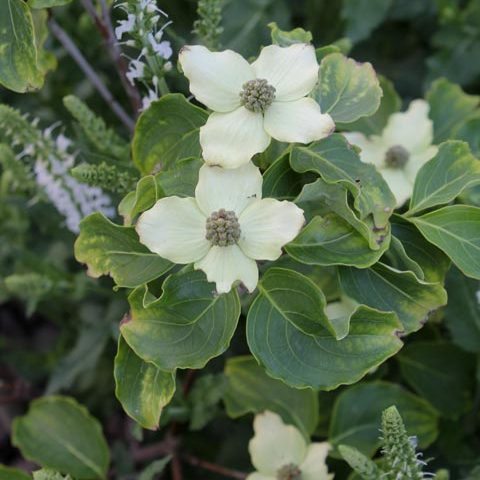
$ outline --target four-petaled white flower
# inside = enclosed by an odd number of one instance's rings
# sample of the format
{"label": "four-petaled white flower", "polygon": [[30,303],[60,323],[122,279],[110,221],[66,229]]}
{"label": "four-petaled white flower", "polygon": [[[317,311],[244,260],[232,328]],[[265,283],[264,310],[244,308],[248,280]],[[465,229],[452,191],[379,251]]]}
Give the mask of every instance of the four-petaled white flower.
{"label": "four-petaled white flower", "polygon": [[262,199],[262,177],[259,170],[251,162],[235,170],[205,165],[201,167],[194,198],[167,197],[158,200],[152,208],[141,215],[136,226],[140,241],[152,251],[175,263],[184,264],[195,262],[195,268],[205,271],[208,281],[215,282],[219,293],[228,292],[235,281],[240,280],[251,293],[258,283],[258,269],[255,260],[275,260],[282,254],[281,247],[294,239],[304,223],[303,211],[293,203],[270,198]]}
{"label": "four-petaled white flower", "polygon": [[267,411],[255,416],[254,425],[255,436],[250,440],[249,449],[252,463],[257,471],[248,476],[246,480],[331,480],[334,475],[329,473],[325,462],[330,446],[327,442],[307,444],[299,430],[293,426],[284,424],[281,418],[273,412]]}
{"label": "four-petaled white flower", "polygon": [[251,65],[237,53],[232,51],[212,52],[202,46],[185,46],[180,53],[179,60],[184,73],[190,81],[190,89],[197,99],[213,111],[207,122],[200,130],[200,141],[205,162],[231,169],[246,163],[257,153],[263,152],[268,146],[272,137],[278,141],[306,143],[323,138],[334,130],[334,122],[328,114],[322,114],[317,101],[307,97],[317,83],[319,67],[313,46],[308,44],[295,44],[288,47],[272,45],[263,48],[258,58]]}
{"label": "four-petaled white flower", "polygon": [[390,116],[381,136],[375,135],[367,137],[363,134],[358,132],[345,133],[346,138],[353,144],[361,148],[360,158],[364,162],[374,164],[380,172],[395,196],[399,208],[412,196],[415,178],[420,168],[437,153],[438,148],[432,144],[433,136],[433,122],[428,118],[429,108],[428,103],[423,100],[416,100],[411,102],[407,111],[394,113]]}

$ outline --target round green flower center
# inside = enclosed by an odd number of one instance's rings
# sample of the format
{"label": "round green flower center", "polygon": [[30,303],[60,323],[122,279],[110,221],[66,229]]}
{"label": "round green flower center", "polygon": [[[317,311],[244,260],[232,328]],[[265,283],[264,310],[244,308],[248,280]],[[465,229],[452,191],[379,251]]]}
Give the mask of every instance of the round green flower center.
{"label": "round green flower center", "polygon": [[301,480],[302,476],[301,474],[301,470],[294,464],[289,464],[282,466],[277,472],[277,477],[276,475],[277,480]]}
{"label": "round green flower center", "polygon": [[404,167],[409,160],[410,154],[403,146],[399,145],[394,145],[387,150],[385,157],[385,162],[388,167],[396,169],[400,169]]}
{"label": "round green flower center", "polygon": [[237,216],[234,211],[226,211],[225,209],[221,209],[212,213],[206,222],[206,239],[210,241],[213,246],[220,246],[224,247],[234,245],[239,240],[241,232]]}
{"label": "round green flower center", "polygon": [[266,79],[254,79],[243,84],[240,94],[241,102],[244,107],[253,112],[262,113],[271,105],[275,98],[275,88],[269,84]]}

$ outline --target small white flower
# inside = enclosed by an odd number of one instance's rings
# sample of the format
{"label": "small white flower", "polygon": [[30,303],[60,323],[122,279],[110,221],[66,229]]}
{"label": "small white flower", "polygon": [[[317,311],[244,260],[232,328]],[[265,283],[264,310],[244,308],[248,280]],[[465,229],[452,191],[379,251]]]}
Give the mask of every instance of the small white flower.
{"label": "small white flower", "polygon": [[190,81],[190,89],[197,99],[213,111],[207,122],[200,130],[200,141],[205,162],[233,169],[246,163],[257,153],[264,151],[268,146],[272,137],[278,141],[307,143],[327,136],[334,128],[333,119],[327,114],[321,114],[319,104],[307,96],[317,83],[319,67],[313,46],[308,44],[295,44],[285,48],[273,45],[263,48],[258,58],[251,64],[234,51],[212,52],[202,46],[185,46],[180,53],[179,60],[184,73]]}
{"label": "small white flower", "polygon": [[429,108],[428,103],[423,100],[416,100],[411,103],[407,111],[394,113],[390,116],[381,136],[373,135],[367,138],[364,134],[357,132],[344,133],[351,144],[361,147],[360,157],[363,162],[374,164],[380,172],[396,198],[398,207],[402,206],[412,195],[415,178],[420,168],[437,153],[438,148],[432,144],[433,136],[433,122],[428,118]]}
{"label": "small white flower", "polygon": [[129,33],[133,31],[135,27],[135,23],[136,17],[134,14],[128,14],[127,19],[128,20],[122,20],[118,21],[118,25],[115,29],[115,35],[118,40],[121,40],[124,33]]}
{"label": "small white flower", "polygon": [[142,98],[142,111],[143,111],[149,108],[152,102],[158,100],[158,95],[156,91],[148,89],[148,95]]}
{"label": "small white flower", "polygon": [[154,52],[158,55],[166,60],[170,58],[173,52],[171,46],[170,42],[166,40],[162,41],[158,41],[152,33],[148,33],[148,40]]}
{"label": "small white flower", "polygon": [[145,63],[139,60],[131,60],[129,64],[129,69],[126,75],[132,85],[134,85],[134,79],[140,79],[144,77],[145,65]]}
{"label": "small white flower", "polygon": [[262,177],[258,168],[249,163],[235,170],[205,165],[201,167],[194,198],[181,198],[174,196],[160,199],[152,208],[141,215],[136,226],[140,241],[153,252],[175,263],[184,264],[195,262],[194,267],[205,272],[209,281],[215,282],[218,293],[228,292],[235,281],[240,280],[251,293],[258,283],[258,269],[255,260],[274,260],[281,256],[283,246],[295,238],[304,223],[303,211],[291,202],[268,198],[262,199]]}
{"label": "small white flower", "polygon": [[329,473],[325,462],[330,446],[327,442],[307,444],[298,429],[293,426],[284,424],[279,415],[269,411],[255,415],[254,428],[255,435],[248,444],[252,463],[257,471],[248,476],[246,480],[330,480],[335,476]]}

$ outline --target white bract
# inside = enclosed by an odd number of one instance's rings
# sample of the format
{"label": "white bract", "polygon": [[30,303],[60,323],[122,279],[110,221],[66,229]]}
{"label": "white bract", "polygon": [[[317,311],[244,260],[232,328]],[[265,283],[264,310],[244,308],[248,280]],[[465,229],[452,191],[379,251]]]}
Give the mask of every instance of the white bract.
{"label": "white bract", "polygon": [[141,215],[136,226],[140,241],[153,252],[175,263],[184,264],[195,262],[194,268],[205,271],[208,281],[215,282],[218,293],[228,292],[235,281],[240,280],[251,293],[258,283],[258,269],[255,260],[275,260],[282,254],[281,247],[294,239],[304,223],[303,211],[291,202],[268,198],[262,199],[262,177],[258,168],[249,163],[235,170],[205,165],[201,167],[194,198],[167,197],[158,200],[152,208]]}
{"label": "white bract", "polygon": [[232,51],[212,52],[202,46],[185,46],[180,53],[179,60],[184,73],[190,81],[190,89],[197,99],[213,111],[207,122],[200,130],[200,141],[205,161],[210,164],[232,169],[246,163],[257,153],[263,152],[268,146],[272,137],[278,141],[306,143],[323,138],[334,130],[334,122],[328,114],[322,114],[317,101],[307,97],[317,83],[319,67],[313,46],[308,44],[295,44],[288,47],[272,45],[263,48],[258,58],[251,65],[239,54]]}
{"label": "white bract", "polygon": [[346,138],[353,144],[361,148],[360,158],[364,162],[374,164],[380,172],[395,196],[398,207],[402,206],[412,195],[415,178],[420,168],[437,153],[438,148],[432,144],[433,136],[433,124],[428,116],[429,108],[428,103],[423,100],[416,100],[411,102],[407,111],[394,113],[390,116],[381,136],[375,135],[367,137],[363,134],[358,132],[345,133]]}
{"label": "white bract", "polygon": [[279,415],[269,411],[255,415],[254,426],[255,435],[248,444],[252,463],[257,471],[248,476],[246,480],[330,480],[335,476],[329,473],[325,462],[330,446],[327,442],[307,444],[298,429],[290,425],[285,425]]}

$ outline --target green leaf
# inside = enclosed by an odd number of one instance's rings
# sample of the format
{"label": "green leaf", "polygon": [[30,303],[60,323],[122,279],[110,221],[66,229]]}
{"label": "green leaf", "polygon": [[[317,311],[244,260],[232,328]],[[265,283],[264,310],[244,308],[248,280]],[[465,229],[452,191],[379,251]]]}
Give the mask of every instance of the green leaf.
{"label": "green leaf", "polygon": [[139,287],[132,292],[129,297],[132,318],[121,326],[122,335],[137,355],[147,362],[152,362],[162,370],[171,371],[177,368],[203,368],[210,359],[219,355],[226,350],[235,331],[240,313],[240,305],[237,292],[233,288],[228,294],[216,295],[214,285],[206,280],[205,275],[198,270],[170,275],[164,282],[162,296],[157,299],[152,296],[146,287]]}
{"label": "green leaf", "polygon": [[480,102],[480,97],[466,94],[462,90],[459,86],[444,79],[438,79],[433,83],[426,97],[430,107],[429,115],[433,122],[434,132],[433,144],[438,144],[455,136],[456,131],[470,118],[477,108]]}
{"label": "green leaf", "polygon": [[290,31],[285,31],[281,30],[275,22],[272,22],[267,25],[271,29],[271,34],[272,44],[278,45],[282,47],[287,47],[293,44],[298,43],[310,43],[313,37],[310,31],[306,31],[302,28],[296,28]]}
{"label": "green leaf", "polygon": [[138,480],[154,480],[158,475],[164,471],[171,459],[171,454],[161,459],[156,460],[149,464],[139,475]]}
{"label": "green leaf", "polygon": [[319,82],[310,95],[320,104],[322,113],[329,113],[335,122],[349,123],[357,120],[361,117],[373,115],[379,106],[382,93],[377,76],[371,64],[367,63],[360,64],[338,52],[325,56],[320,65]]}
{"label": "green leaf", "polygon": [[49,32],[48,27],[48,10],[35,10],[31,11],[35,38],[35,42],[37,53],[37,68],[43,77],[47,72],[56,68],[57,64],[56,57],[50,52],[44,49],[44,45],[48,37]]}
{"label": "green leaf", "polygon": [[273,162],[263,174],[262,196],[265,198],[276,198],[280,200],[287,200],[292,201],[299,193],[303,186],[302,175],[292,170],[289,161],[289,153],[286,153]]}
{"label": "green leaf", "polygon": [[448,141],[441,144],[437,155],[421,167],[416,177],[407,217],[416,214],[420,211],[436,206],[451,202],[464,190],[480,183],[480,161],[473,156],[467,143],[458,141]]}
{"label": "green leaf", "polygon": [[48,469],[40,469],[42,470],[34,471],[33,474],[33,480],[72,480],[72,476],[71,478],[70,475],[65,476],[55,471]]}
{"label": "green leaf", "polygon": [[358,450],[347,445],[339,445],[338,448],[340,454],[343,458],[358,475],[364,480],[379,480],[383,472],[379,468],[373,461]]}
{"label": "green leaf", "polygon": [[87,409],[70,397],[51,396],[37,399],[33,401],[27,414],[14,420],[12,432],[12,443],[19,448],[25,458],[46,467],[66,473],[78,480],[105,479],[109,463],[109,450],[98,421],[90,415]]}
{"label": "green leaf", "polygon": [[392,3],[392,0],[345,0],[342,4],[342,10],[341,14],[346,23],[345,30],[345,34],[355,43],[367,38],[374,29],[383,22]]}
{"label": "green leaf", "polygon": [[31,476],[19,469],[13,468],[8,467],[3,465],[0,465],[0,480],[31,480]]}
{"label": "green leaf", "polygon": [[403,325],[405,333],[409,333],[419,330],[427,320],[430,313],[434,310],[446,304],[447,296],[445,291],[439,283],[428,283],[420,280],[410,271],[402,272],[383,264],[379,263],[368,269],[359,269],[348,267],[340,267],[339,272],[341,286],[347,295],[360,303],[385,312],[395,312]]}
{"label": "green leaf", "polygon": [[141,178],[137,183],[135,192],[131,192],[123,198],[118,207],[119,212],[124,218],[126,225],[131,225],[134,219],[141,213],[151,208],[159,198],[161,198],[163,195],[153,175],[148,175]]}
{"label": "green leaf", "polygon": [[43,83],[43,78],[37,66],[37,53],[35,41],[35,35],[32,16],[28,5],[22,0],[2,0],[0,4],[0,84],[13,91],[23,93],[28,90],[40,88]]}
{"label": "green leaf", "polygon": [[135,130],[132,147],[133,162],[143,174],[149,174],[158,169],[167,169],[173,166],[178,158],[201,157],[201,148],[199,142],[199,128],[206,122],[208,115],[206,111],[188,102],[182,94],[168,94],[152,104],[139,118]]}
{"label": "green leaf", "polygon": [[480,208],[461,205],[452,205],[423,215],[419,217],[408,218],[415,225],[426,239],[441,249],[464,274],[473,278],[480,279]]}
{"label": "green leaf", "polygon": [[[320,322],[315,323],[315,304],[318,317],[322,309],[306,281],[294,281],[294,275],[300,278],[300,274],[293,272],[286,275],[277,282],[276,277],[281,269],[272,269],[262,277],[259,286],[259,294],[251,305],[247,319],[247,340],[251,351],[258,361],[264,365],[269,375],[282,381],[295,388],[309,387],[314,389],[331,390],[342,384],[349,384],[359,380],[372,368],[378,365],[398,351],[402,344],[395,333],[401,326],[395,314],[379,312],[363,306],[359,307],[352,315],[349,335],[339,341],[325,329],[317,334],[306,334],[297,325],[303,328],[310,323],[317,328],[308,331],[320,330]],[[302,325],[297,318],[305,317]],[[279,297],[283,301],[279,305]]]}
{"label": "green leaf", "polygon": [[377,262],[388,245],[388,241],[382,250],[371,250],[367,241],[362,235],[343,219],[335,214],[329,214],[324,217],[316,216],[299,234],[296,238],[285,247],[288,254],[301,263],[326,266],[333,265],[345,265],[363,268],[370,266]]}
{"label": "green leaf", "polygon": [[39,9],[42,8],[48,8],[65,5],[71,2],[73,0],[28,0],[28,3],[31,8]]}
{"label": "green leaf", "polygon": [[114,375],[116,386],[115,394],[127,414],[144,428],[154,430],[159,427],[160,417],[163,407],[169,403],[175,392],[175,373],[160,371],[153,363],[147,363],[137,356],[120,335],[117,354],[115,358]]}
{"label": "green leaf", "polygon": [[456,138],[468,142],[473,153],[476,157],[480,157],[480,118],[472,118],[459,127],[456,133]]}
{"label": "green leaf", "polygon": [[425,448],[434,442],[438,434],[438,419],[436,411],[423,399],[408,392],[398,385],[385,382],[361,383],[351,387],[341,393],[336,402],[330,424],[329,442],[336,446],[344,444],[354,447],[366,455],[372,456],[380,445],[379,432],[382,411],[392,405],[396,406],[401,414],[408,431],[415,433],[418,437],[420,447]]}
{"label": "green leaf", "polygon": [[172,268],[173,264],[156,254],[151,252],[139,242],[137,233],[133,227],[125,227],[114,224],[102,214],[97,212],[90,215],[82,220],[80,224],[80,234],[75,243],[74,250],[77,261],[87,264],[89,275],[95,278],[109,274],[118,286],[131,288],[156,279]]}
{"label": "green leaf", "polygon": [[447,276],[446,285],[448,296],[448,303],[445,309],[445,322],[455,344],[459,346],[463,349],[473,353],[480,353],[480,298],[478,293],[480,290],[480,282],[467,278],[456,268],[452,268]]}
{"label": "green leaf", "polygon": [[237,418],[248,413],[259,413],[265,410],[273,411],[280,415],[287,424],[294,424],[308,439],[315,430],[318,420],[318,395],[311,389],[300,390],[289,387],[282,382],[274,379],[267,375],[264,369],[250,356],[241,356],[228,359],[225,366],[225,374],[228,380],[228,387],[224,397],[227,414],[232,418]]}
{"label": "green leaf", "polygon": [[301,173],[313,171],[320,175],[324,181],[331,184],[338,183],[345,187],[354,196],[354,208],[359,212],[360,220],[365,220],[369,215],[373,216],[375,227],[382,229],[387,227],[388,220],[395,207],[395,199],[383,178],[372,164],[363,163],[355,149],[350,145],[341,134],[333,134],[327,138],[313,143],[309,146],[295,146],[292,150],[290,160],[291,165],[294,170]]}
{"label": "green leaf", "polygon": [[397,357],[402,375],[410,386],[441,413],[447,416],[456,416],[466,412],[471,406],[475,366],[475,361],[473,356],[446,342],[431,341],[429,342],[418,342],[406,345]]}

